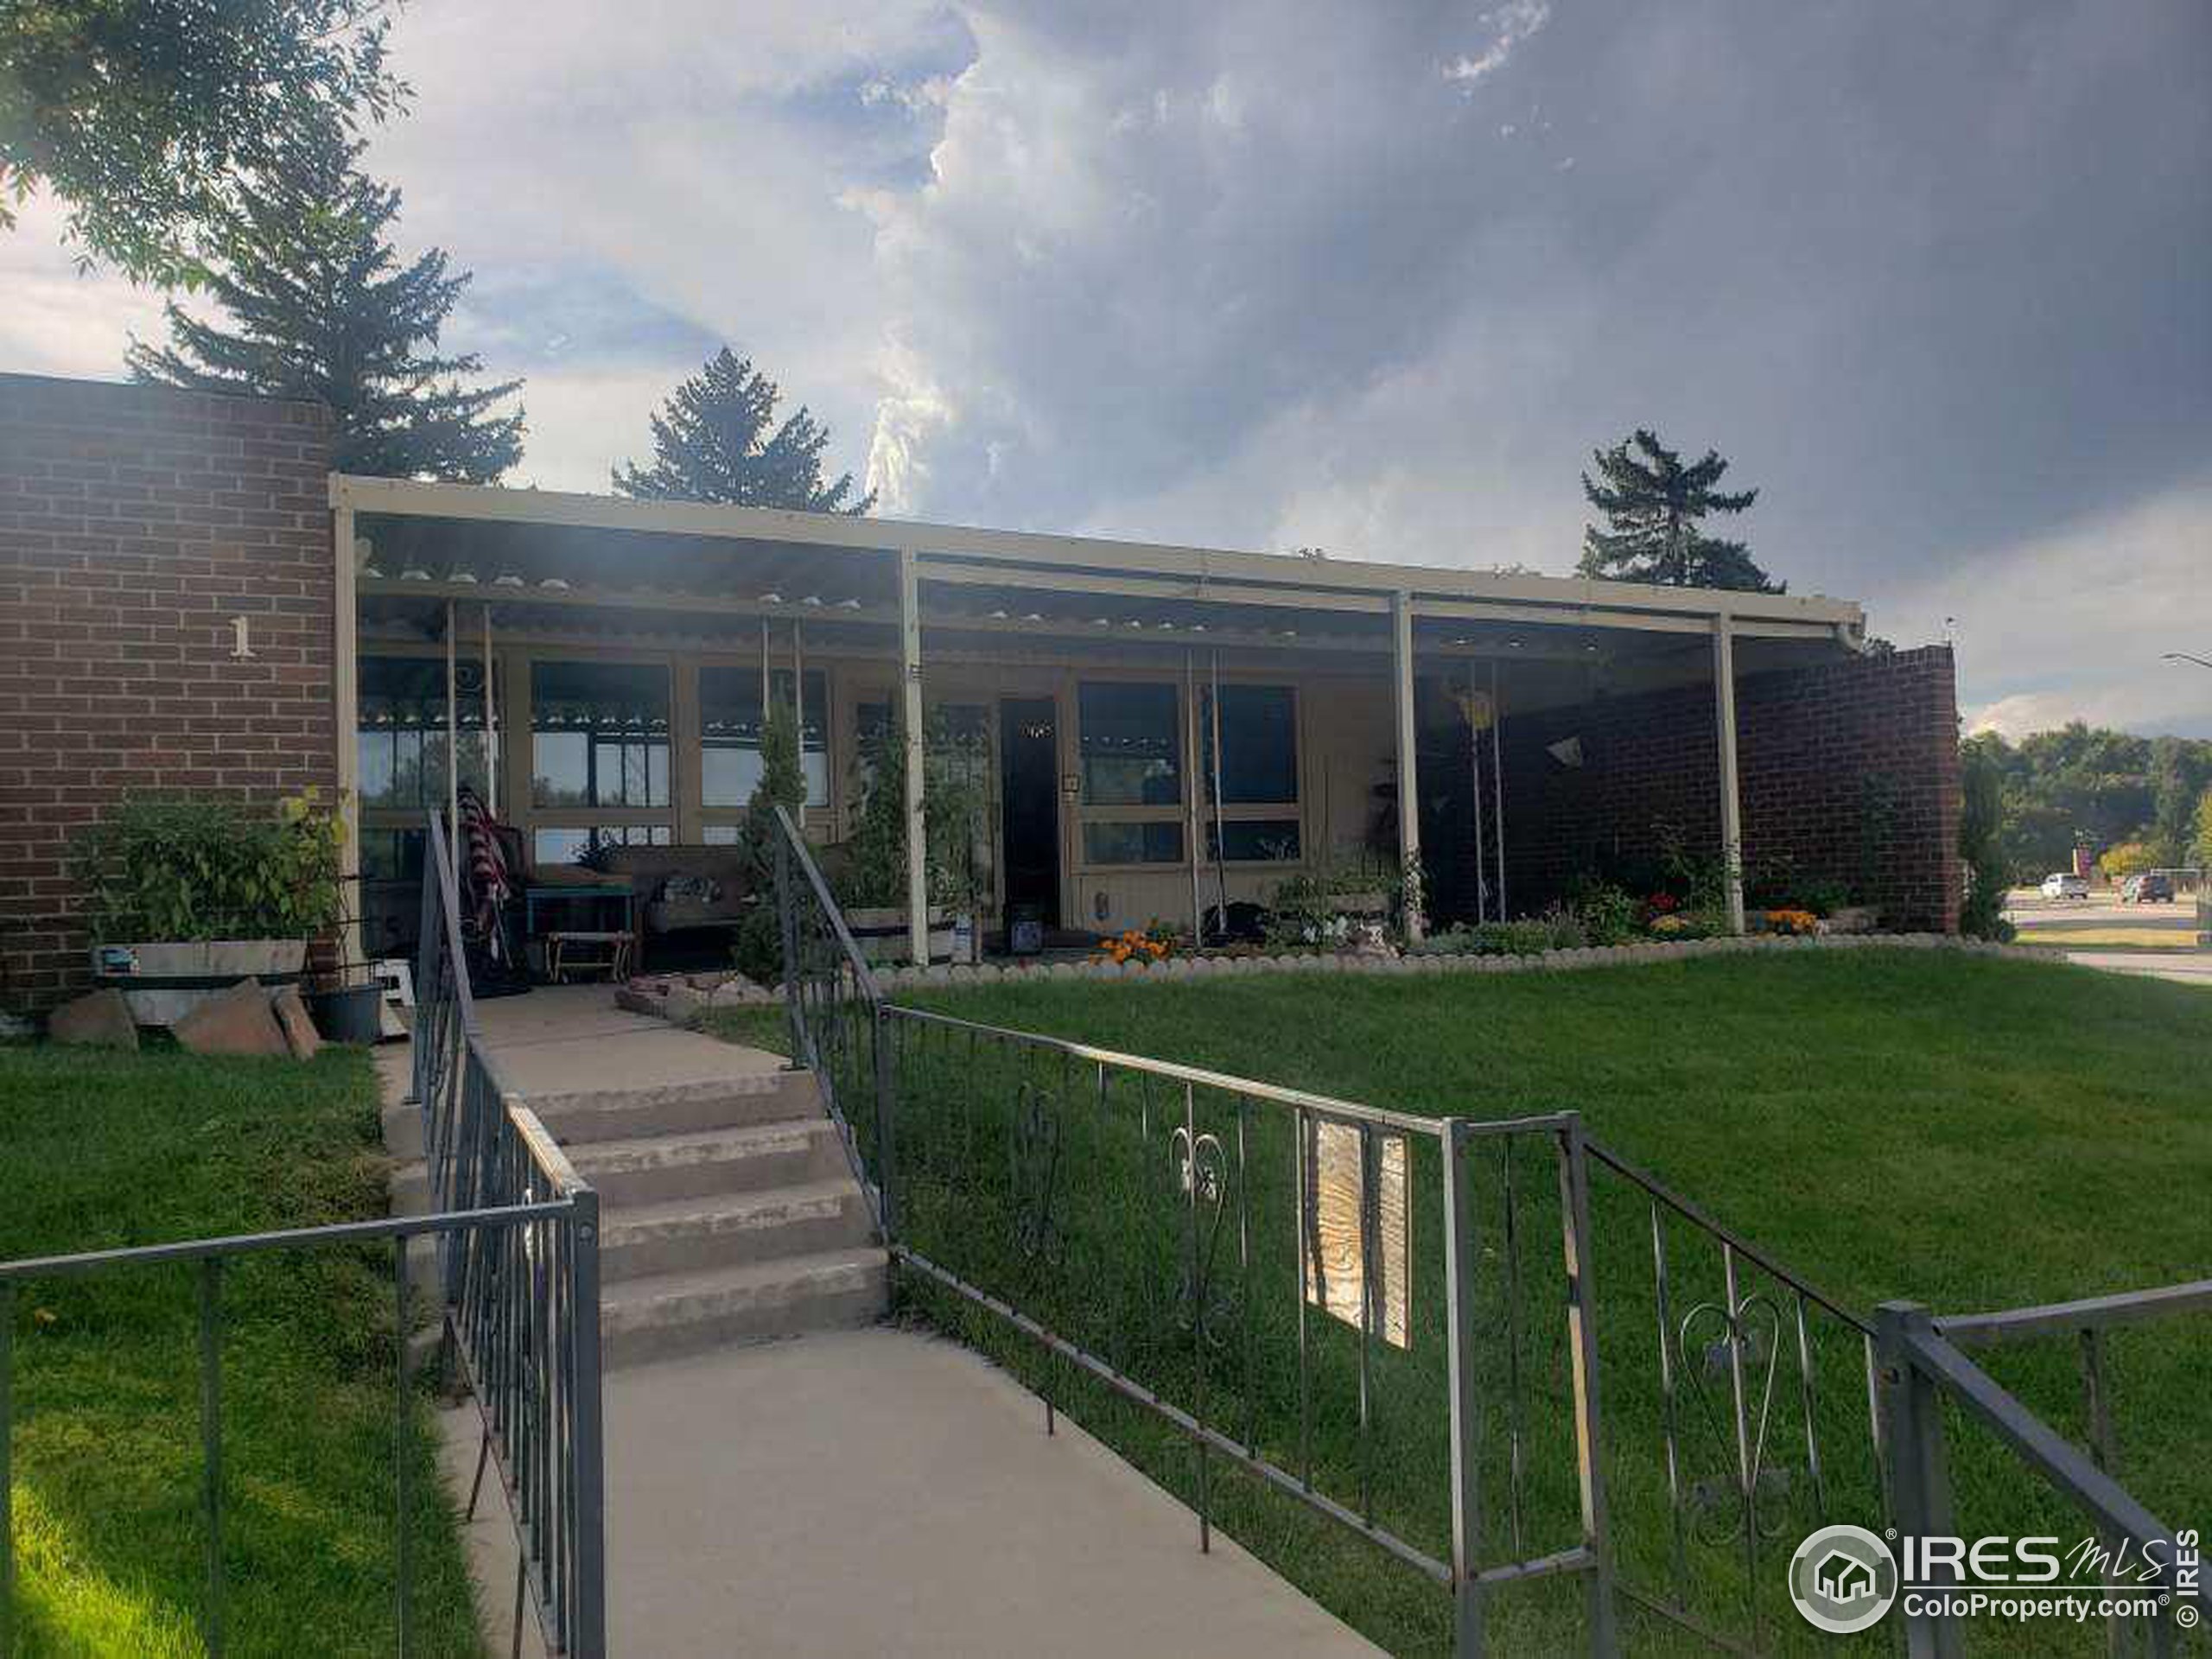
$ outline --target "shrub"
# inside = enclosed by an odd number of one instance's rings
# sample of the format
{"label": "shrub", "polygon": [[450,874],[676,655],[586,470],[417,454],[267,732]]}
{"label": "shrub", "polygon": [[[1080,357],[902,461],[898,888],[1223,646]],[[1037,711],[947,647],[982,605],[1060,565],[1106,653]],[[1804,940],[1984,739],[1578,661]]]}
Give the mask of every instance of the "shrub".
{"label": "shrub", "polygon": [[2003,772],[2001,764],[1982,743],[1967,743],[1961,747],[1962,802],[1958,842],[1964,868],[1964,892],[1960,930],[1970,937],[2002,941],[2011,939],[2015,930],[2002,916],[2010,871],[1999,842],[2003,819]]}
{"label": "shrub", "polygon": [[2142,841],[2130,841],[2113,845],[2101,855],[2098,862],[2106,877],[2116,882],[2133,874],[2156,868],[2160,862],[2155,849]]}
{"label": "shrub", "polygon": [[733,966],[743,976],[759,984],[772,987],[783,978],[782,944],[779,914],[772,894],[757,896],[742,912],[732,941]]}
{"label": "shrub", "polygon": [[1416,954],[1534,956],[1585,945],[1591,942],[1578,918],[1562,906],[1554,906],[1541,917],[1451,929],[1433,935],[1412,948]]}
{"label": "shrub", "polygon": [[73,874],[88,893],[86,920],[96,936],[109,941],[311,938],[334,926],[342,916],[340,866],[345,825],[311,791],[264,810],[223,799],[130,798],[75,839],[71,854]]}
{"label": "shrub", "polygon": [[1571,910],[1590,943],[1603,945],[1624,944],[1637,936],[1637,904],[1626,891],[1605,881],[1586,879],[1577,883],[1571,894]]}

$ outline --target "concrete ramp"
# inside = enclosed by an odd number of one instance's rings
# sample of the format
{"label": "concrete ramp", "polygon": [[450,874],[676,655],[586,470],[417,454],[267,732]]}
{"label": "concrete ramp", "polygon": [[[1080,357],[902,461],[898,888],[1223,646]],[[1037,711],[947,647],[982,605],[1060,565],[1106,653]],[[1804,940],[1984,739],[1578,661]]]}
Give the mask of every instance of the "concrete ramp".
{"label": "concrete ramp", "polygon": [[[1211,1659],[1305,1659],[1380,1652],[1217,1532],[1211,1554],[1198,1552],[1193,1514],[1065,1420],[1048,1439],[1039,1400],[969,1350],[915,1332],[880,1327],[733,1350],[610,1372],[606,1383],[609,1647],[616,1655],[786,1659],[899,1655],[965,1659],[1204,1655]],[[469,1530],[492,1652],[507,1651],[513,1581],[512,1530],[494,1497]],[[464,1491],[476,1449],[474,1411],[447,1414],[448,1468]]]}

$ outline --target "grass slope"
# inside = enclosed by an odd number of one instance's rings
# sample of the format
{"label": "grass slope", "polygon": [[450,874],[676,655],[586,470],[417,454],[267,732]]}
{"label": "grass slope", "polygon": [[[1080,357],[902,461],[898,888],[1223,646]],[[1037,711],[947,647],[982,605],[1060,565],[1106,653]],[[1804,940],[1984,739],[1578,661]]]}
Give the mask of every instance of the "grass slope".
{"label": "grass slope", "polygon": [[[197,1359],[197,1268],[168,1266],[18,1285],[14,1307],[14,1489],[19,1643],[29,1655],[199,1655],[206,1590]],[[0,1260],[376,1217],[385,1209],[381,1166],[374,1154],[376,1084],[365,1054],[334,1048],[310,1065],[200,1058],[167,1049],[126,1056],[54,1048],[0,1046]],[[395,1650],[394,1300],[389,1248],[251,1255],[226,1267],[221,1304],[226,1650],[233,1654],[383,1654]],[[408,1399],[416,1651],[474,1655],[480,1646],[454,1516],[432,1465],[433,1427],[423,1401]]]}
{"label": "grass slope", "polygon": [[[1717,959],[1569,974],[1422,978],[1293,976],[1151,987],[1043,981],[925,998],[960,1015],[1428,1115],[1494,1118],[1575,1108],[1599,1138],[1701,1205],[1853,1310],[1906,1295],[1951,1312],[2069,1298],[2212,1274],[2212,1000],[2195,988],[2046,966],[1904,950]],[[1252,1325],[1240,1300],[1224,1351],[1195,1364],[1176,1315],[1181,1223],[1172,1184],[1160,1180],[1163,1104],[1117,1081],[1099,1101],[1091,1077],[950,1044],[924,1046],[904,1059],[899,1157],[912,1239],[1188,1406],[1197,1389],[1287,1466],[1310,1451],[1324,1490],[1347,1501],[1366,1482],[1382,1522],[1432,1552],[1444,1546],[1441,1350],[1434,1160],[1415,1147],[1414,1348],[1374,1357],[1374,1428],[1357,1432],[1355,1343],[1325,1323],[1315,1338],[1313,1421],[1302,1448],[1294,1383],[1293,1277],[1287,1128],[1263,1112],[1249,1118]],[[1649,1207],[1615,1179],[1599,1183],[1598,1322],[1608,1380],[1608,1461],[1626,1566],[1647,1586],[1667,1582],[1670,1521],[1662,1465]],[[1523,1523],[1526,1554],[1572,1541],[1573,1497],[1557,1309],[1557,1214],[1543,1146],[1514,1154],[1520,1190],[1528,1474],[1522,1503],[1509,1506],[1498,1402],[1484,1427],[1486,1560]],[[1393,1652],[1440,1650],[1447,1639],[1441,1592],[1277,1497],[1216,1474],[1214,1505],[1226,1529]],[[2201,1329],[2183,1324],[2120,1334],[2112,1350],[2124,1478],[2176,1525],[2210,1507]],[[1801,1448],[1769,1507],[1777,1535],[1754,1575],[1720,1529],[1687,1546],[1692,1609],[1739,1634],[1754,1608],[1783,1646],[1809,1637],[1780,1599],[1780,1560],[1806,1529],[1808,1472]],[[1173,1490],[1194,1497],[1198,1473],[1185,1445],[949,1298],[919,1294],[917,1303],[1024,1374]],[[1877,1516],[1856,1338],[1815,1321],[1816,1413],[1831,1511]],[[1970,1531],[2083,1529],[1978,1430],[1954,1434],[1961,1522]],[[1041,1259],[1015,1248],[1020,1197],[1007,1161],[1022,1091],[1046,1093],[1064,1124],[1058,1236]],[[1558,1584],[1499,1596],[1493,1635],[1506,1651],[1553,1651],[1580,1640],[1573,1586]],[[2080,1390],[2070,1344],[1999,1353],[1990,1368],[2061,1427],[2080,1433]],[[1487,1401],[1506,1400],[1497,1181],[1476,1195],[1484,1222],[1482,1383]],[[1719,1293],[1716,1251],[1669,1224],[1675,1314]],[[1768,1463],[1787,1468],[1802,1444],[1794,1351],[1784,1322]],[[1724,1434],[1684,1426],[1690,1478],[1722,1474]],[[1234,1144],[1234,1103],[1200,1096],[1201,1123]],[[2048,1631],[2053,1650],[2098,1645],[2101,1632]],[[1694,1419],[1726,1384],[1694,1385],[1681,1407]]]}

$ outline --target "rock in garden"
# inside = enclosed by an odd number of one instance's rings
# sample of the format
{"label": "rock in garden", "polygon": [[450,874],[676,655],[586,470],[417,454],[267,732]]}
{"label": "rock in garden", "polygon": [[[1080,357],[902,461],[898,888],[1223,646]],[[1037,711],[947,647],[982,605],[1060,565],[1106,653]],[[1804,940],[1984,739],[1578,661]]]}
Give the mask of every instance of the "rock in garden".
{"label": "rock in garden", "polygon": [[73,1000],[54,1009],[48,1017],[48,1033],[52,1041],[60,1044],[135,1050],[138,1047],[137,1030],[131,1011],[121,992],[111,988],[100,989]]}
{"label": "rock in garden", "polygon": [[286,984],[270,998],[270,1006],[293,1058],[311,1061],[323,1046],[323,1040],[315,1027],[296,985]]}
{"label": "rock in garden", "polygon": [[673,1025],[691,1026],[709,1005],[709,999],[686,982],[679,981],[670,985],[663,1007],[664,1017]]}
{"label": "rock in garden", "polygon": [[288,1058],[292,1052],[270,1005],[268,994],[257,980],[250,978],[199,1004],[170,1028],[180,1046],[194,1053]]}

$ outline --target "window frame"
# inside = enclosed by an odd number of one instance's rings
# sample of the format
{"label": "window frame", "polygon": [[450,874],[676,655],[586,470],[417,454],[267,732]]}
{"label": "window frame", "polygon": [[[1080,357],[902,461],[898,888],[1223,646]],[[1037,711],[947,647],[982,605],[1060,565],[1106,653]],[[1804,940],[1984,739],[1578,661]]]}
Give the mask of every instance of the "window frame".
{"label": "window frame", "polygon": [[[704,678],[710,671],[752,676],[756,685],[761,668],[757,658],[750,663],[722,654],[694,658],[687,664],[690,711],[688,737],[696,758],[691,774],[696,780],[696,799],[691,803],[696,828],[702,837],[709,826],[734,826],[742,823],[749,803],[711,804],[706,801],[707,710]],[[841,707],[833,663],[825,660],[804,667],[805,682],[819,680],[823,690],[817,715],[816,700],[810,695],[804,703],[809,722],[817,724],[822,734],[819,750],[809,750],[802,731],[802,768],[809,753],[822,755],[822,796],[816,799],[810,789],[804,810],[814,814],[830,813],[839,802],[836,723]],[[793,675],[791,664],[770,663],[771,678]]]}
{"label": "window frame", "polygon": [[1296,681],[1239,676],[1219,682],[1224,695],[1237,689],[1284,692],[1290,701],[1293,784],[1297,798],[1283,801],[1219,802],[1214,800],[1214,775],[1209,755],[1213,742],[1211,718],[1212,684],[1203,681],[1198,686],[1198,749],[1204,774],[1200,782],[1200,847],[1204,863],[1213,864],[1214,823],[1217,811],[1224,830],[1234,823],[1287,820],[1298,825],[1298,852],[1289,858],[1222,858],[1224,868],[1286,871],[1301,868],[1307,862],[1306,848],[1310,831],[1304,804],[1310,792],[1305,715],[1306,702]]}
{"label": "window frame", "polygon": [[[1189,820],[1192,734],[1190,729],[1192,703],[1179,678],[1138,671],[1114,671],[1085,667],[1073,671],[1069,683],[1068,754],[1079,783],[1074,800],[1063,799],[1064,817],[1069,826],[1071,876],[1109,876],[1187,871],[1192,853]],[[1090,802],[1084,797],[1083,704],[1085,686],[1161,686],[1171,693],[1174,705],[1178,799],[1173,804],[1124,804]],[[1093,861],[1089,852],[1089,825],[1159,823],[1176,824],[1183,852],[1174,860],[1103,863]]]}

